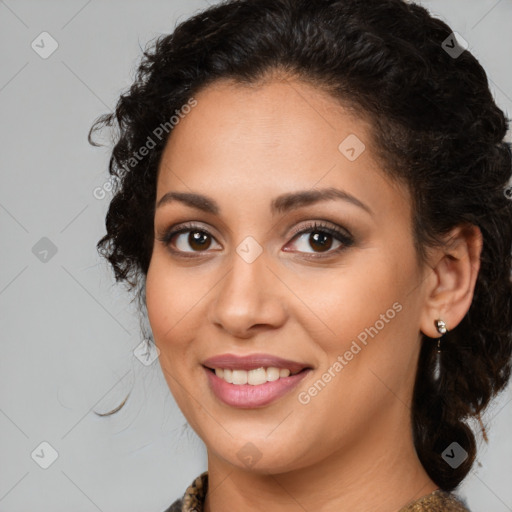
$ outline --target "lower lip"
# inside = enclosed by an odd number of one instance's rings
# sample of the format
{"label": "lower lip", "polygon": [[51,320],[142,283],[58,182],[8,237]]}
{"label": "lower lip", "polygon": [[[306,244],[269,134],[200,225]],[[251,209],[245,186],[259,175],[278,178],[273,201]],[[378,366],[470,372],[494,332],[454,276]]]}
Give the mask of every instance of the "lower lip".
{"label": "lower lip", "polygon": [[291,391],[309,373],[309,369],[304,370],[294,375],[259,385],[248,385],[250,384],[239,385],[231,384],[216,376],[216,374],[209,369],[205,368],[210,384],[212,390],[216,397],[226,404],[234,407],[243,408],[256,408],[265,406],[275,401]]}

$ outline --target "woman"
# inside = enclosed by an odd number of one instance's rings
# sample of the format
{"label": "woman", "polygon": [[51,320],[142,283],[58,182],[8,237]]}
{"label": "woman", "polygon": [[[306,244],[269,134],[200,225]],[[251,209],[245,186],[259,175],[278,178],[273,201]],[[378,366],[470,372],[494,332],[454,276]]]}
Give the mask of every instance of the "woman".
{"label": "woman", "polygon": [[208,469],[168,511],[278,510],[367,511],[467,510],[452,492],[469,472],[476,455],[475,434],[465,421],[476,418],[509,379],[512,344],[511,286],[512,208],[508,186],[511,175],[511,151],[503,140],[508,122],[492,99],[484,70],[446,24],[430,16],[424,8],[398,0],[233,0],[214,6],[179,25],[173,34],[161,38],[144,54],[135,83],[119,100],[115,113],[99,119],[93,129],[115,124],[120,131],[109,168],[118,185],[106,218],[107,232],[97,246],[113,267],[117,280],[127,282],[143,301],[169,388],[187,419],[208,448]]}

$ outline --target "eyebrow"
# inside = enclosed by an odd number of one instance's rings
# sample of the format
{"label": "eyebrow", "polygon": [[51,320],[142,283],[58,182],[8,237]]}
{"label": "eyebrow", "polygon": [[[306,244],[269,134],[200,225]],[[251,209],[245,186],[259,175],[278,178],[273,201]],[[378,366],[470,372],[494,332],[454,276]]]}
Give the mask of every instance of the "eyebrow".
{"label": "eyebrow", "polygon": [[[373,212],[369,207],[354,196],[342,190],[330,187],[331,188],[305,190],[283,194],[273,199],[271,203],[271,210],[272,214],[284,213],[296,208],[307,206],[321,201],[334,200],[342,200],[352,204],[364,210],[372,216]],[[216,201],[204,195],[195,193],[175,192],[168,192],[161,197],[157,203],[156,208],[159,208],[167,204],[177,201],[182,203],[190,207],[195,208],[208,213],[218,215],[220,211],[220,207]]]}

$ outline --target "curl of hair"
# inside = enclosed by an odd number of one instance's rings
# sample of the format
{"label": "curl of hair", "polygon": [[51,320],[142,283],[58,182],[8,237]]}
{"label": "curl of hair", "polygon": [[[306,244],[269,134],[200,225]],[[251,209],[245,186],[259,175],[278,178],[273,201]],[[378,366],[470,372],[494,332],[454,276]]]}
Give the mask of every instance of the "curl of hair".
{"label": "curl of hair", "polygon": [[[412,423],[416,451],[429,476],[444,490],[452,490],[465,478],[476,456],[476,440],[467,420],[478,415],[507,383],[511,370],[512,334],[512,286],[511,281],[512,203],[503,193],[511,177],[511,150],[504,141],[508,121],[493,100],[483,68],[468,50],[454,60],[440,45],[453,31],[420,6],[400,0],[235,0],[220,3],[178,25],[172,34],[158,38],[145,50],[132,86],[120,97],[114,113],[98,118],[88,137],[93,144],[92,133],[107,126],[119,129],[108,169],[117,183],[106,219],[107,234],[97,243],[99,251],[111,263],[117,281],[125,281],[132,289],[146,277],[153,247],[153,222],[158,166],[168,135],[156,138],[154,130],[169,120],[194,94],[215,81],[226,79],[242,84],[256,84],[279,73],[314,84],[371,121],[375,148],[386,172],[407,185],[413,199],[415,241],[419,258],[424,258],[426,247],[440,244],[443,236],[456,226],[470,224],[480,227],[484,243],[473,303],[461,323],[443,337],[442,378],[436,383],[432,374],[435,343],[425,337],[421,349],[412,406]],[[464,463],[454,470],[441,457],[442,451],[455,440],[470,454]],[[133,157],[147,143],[150,136],[156,145],[144,159]]]}

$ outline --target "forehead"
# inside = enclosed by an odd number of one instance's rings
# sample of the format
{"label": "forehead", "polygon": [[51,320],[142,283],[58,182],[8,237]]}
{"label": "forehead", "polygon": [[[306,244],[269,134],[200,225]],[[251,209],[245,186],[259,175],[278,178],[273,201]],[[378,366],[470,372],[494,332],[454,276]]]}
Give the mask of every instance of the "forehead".
{"label": "forehead", "polygon": [[[217,82],[200,91],[195,97],[197,105],[172,132],[169,146],[173,145],[173,139],[180,138],[180,144],[186,134],[189,143],[199,143],[203,146],[222,143],[222,147],[237,143],[231,150],[249,151],[249,146],[258,146],[271,151],[281,147],[291,148],[294,142],[295,154],[304,154],[314,147],[310,144],[304,144],[309,140],[314,141],[316,150],[326,149],[331,140],[324,137],[328,132],[335,140],[351,126],[361,132],[366,132],[368,126],[354,116],[350,118],[348,111],[332,98],[322,91],[306,83],[289,80],[275,80],[259,84],[246,85],[227,81]],[[337,123],[333,123],[333,109],[339,114]],[[195,138],[188,137],[191,131],[195,132]],[[318,146],[321,138],[325,140],[325,144]],[[366,133],[361,133],[362,138],[368,138]]]}
{"label": "forehead", "polygon": [[236,193],[243,195],[249,201],[257,202],[261,191],[261,198],[292,190],[331,186],[347,188],[355,195],[364,194],[369,202],[385,204],[393,199],[393,194],[404,195],[384,173],[372,151],[371,125],[322,91],[309,84],[290,80],[274,80],[263,84],[247,86],[225,81],[210,85],[194,96],[197,104],[174,128],[163,154],[159,174],[157,199],[169,190],[213,192],[221,196]]}

